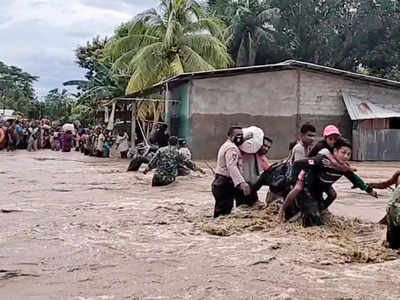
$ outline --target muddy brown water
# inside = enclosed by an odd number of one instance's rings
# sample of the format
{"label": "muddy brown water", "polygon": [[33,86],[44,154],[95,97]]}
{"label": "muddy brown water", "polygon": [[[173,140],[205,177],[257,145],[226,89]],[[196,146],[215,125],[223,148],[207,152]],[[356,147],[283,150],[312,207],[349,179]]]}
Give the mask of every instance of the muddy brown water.
{"label": "muddy brown water", "polygon": [[[335,215],[330,226],[303,229],[295,223],[286,225],[277,223],[276,210],[256,211],[246,208],[237,209],[230,217],[212,220],[213,199],[210,190],[212,173],[181,178],[171,186],[150,188],[151,174],[125,173],[128,162],[114,158],[104,159],[85,157],[76,152],[64,153],[41,151],[34,153],[19,151],[15,153],[0,152],[0,184],[2,191],[0,202],[0,299],[259,299],[400,299],[400,261],[397,253],[382,246],[385,228],[374,223],[382,218],[391,191],[379,191],[380,199],[375,199],[357,190],[351,190],[349,181],[342,180],[335,185],[339,197],[330,211]],[[386,179],[400,167],[399,163],[356,163],[359,174],[368,181]],[[264,197],[267,190],[262,189],[259,196]]]}

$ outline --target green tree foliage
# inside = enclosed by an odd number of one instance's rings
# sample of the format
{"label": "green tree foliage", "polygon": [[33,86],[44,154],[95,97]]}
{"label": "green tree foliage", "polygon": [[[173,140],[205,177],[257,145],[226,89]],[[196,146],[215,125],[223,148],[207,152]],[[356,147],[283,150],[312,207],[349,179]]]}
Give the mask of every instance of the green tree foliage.
{"label": "green tree foliage", "polygon": [[36,98],[33,86],[33,83],[39,78],[23,71],[19,68],[14,66],[9,66],[0,61],[0,108],[4,108],[13,109],[27,117],[34,117],[36,114]]}
{"label": "green tree foliage", "polygon": [[83,104],[79,104],[77,99],[72,95],[65,89],[60,90],[56,88],[57,89],[50,90],[46,96],[45,95],[44,100],[38,103],[39,108],[40,118],[46,118],[61,124],[78,120],[87,125],[91,125],[94,117],[93,115],[94,111],[90,106]]}
{"label": "green tree foliage", "polygon": [[214,17],[210,17],[206,12],[196,1],[188,0],[162,0],[159,9],[150,9],[136,16],[126,37],[112,39],[106,48],[106,54],[112,59],[114,72],[131,75],[127,88],[125,93],[131,93],[148,87],[164,79],[180,73],[210,70],[227,67],[232,63],[223,40],[222,22]]}
{"label": "green tree foliage", "polygon": [[369,70],[370,74],[381,76],[397,80],[400,80],[399,66],[400,56],[400,5],[398,0],[364,0],[362,5],[359,9],[357,24],[361,24],[358,29],[362,34],[362,39],[360,45],[362,47],[359,56],[359,62]]}
{"label": "green tree foliage", "polygon": [[278,18],[278,10],[270,7],[268,1],[250,0],[233,1],[225,9],[225,15],[229,16],[229,23],[225,33],[229,50],[235,61],[237,66],[248,66],[256,64],[256,60],[261,64],[264,57],[264,53],[269,44],[273,42],[274,38],[273,22]]}
{"label": "green tree foliage", "polygon": [[361,38],[360,33],[356,28],[358,24],[357,17],[359,2],[352,0],[334,0],[320,1],[312,0],[308,1],[300,0],[271,0],[271,5],[279,9],[280,15],[279,23],[274,24],[276,44],[274,52],[280,54],[273,57],[276,59],[282,59],[291,58],[324,65],[354,70],[357,64],[356,52]]}
{"label": "green tree foliage", "polygon": [[[208,9],[224,20],[229,28],[239,28],[232,32],[231,39],[228,40],[229,52],[236,59],[236,65],[274,63],[289,59],[295,59],[320,64],[356,72],[362,65],[370,74],[390,78],[400,78],[399,73],[400,25],[399,0],[271,0],[267,1],[257,0],[207,0]],[[241,42],[242,50],[237,52],[237,43],[231,41],[242,41],[246,34],[254,37],[255,28],[262,28],[266,29],[262,35],[255,39],[258,43]],[[269,17],[265,19],[257,18],[262,11],[269,12]],[[250,58],[246,60],[242,61],[241,57]]]}
{"label": "green tree foliage", "polygon": [[40,102],[40,113],[42,118],[45,118],[63,123],[70,121],[69,117],[71,114],[72,109],[75,104],[74,100],[71,96],[66,89],[61,90],[57,89],[50,90],[46,96],[44,97],[44,101]]}
{"label": "green tree foliage", "polygon": [[85,126],[94,125],[94,109],[90,106],[82,104],[75,104],[71,109],[71,114],[69,117],[70,121],[73,121],[78,120]]}
{"label": "green tree foliage", "polygon": [[[70,110],[72,120],[76,119],[87,124],[92,124],[94,120],[97,101],[116,97],[124,95],[125,88],[129,78],[120,76],[112,72],[111,65],[104,53],[104,48],[107,42],[107,38],[96,37],[91,41],[86,43],[86,45],[80,46],[76,49],[75,54],[77,59],[76,61],[79,66],[87,70],[84,80],[70,80],[62,84],[65,86],[74,86],[77,88],[76,99]],[[116,31],[115,36],[123,36],[127,26],[126,24],[122,24]]]}
{"label": "green tree foliage", "polygon": [[200,3],[193,0],[160,0],[160,6],[156,9],[150,9],[138,15],[131,21],[120,25],[110,39],[97,37],[76,50],[77,61],[80,66],[88,70],[86,81],[73,81],[66,84],[75,84],[79,87],[79,103],[88,104],[89,99],[95,100],[119,96],[146,88],[164,79],[180,73],[215,69],[231,66],[234,61],[237,66],[244,66],[278,62],[288,59],[295,59],[352,71],[362,70],[368,74],[400,80],[399,56],[400,42],[400,21],[399,0],[205,0]]}
{"label": "green tree foliage", "polygon": [[62,83],[66,86],[76,86],[79,91],[77,95],[79,102],[83,104],[94,105],[96,101],[100,100],[109,99],[120,96],[124,95],[124,90],[128,81],[126,77],[124,78],[117,75],[112,72],[110,65],[106,65],[100,62],[95,62],[93,69],[93,74],[89,80],[72,80]]}
{"label": "green tree foliage", "polygon": [[104,59],[104,47],[108,41],[106,36],[104,39],[97,36],[91,40],[93,41],[87,41],[85,45],[81,45],[75,50],[76,62],[79,66],[87,70],[85,77],[89,80],[95,76],[98,62]]}

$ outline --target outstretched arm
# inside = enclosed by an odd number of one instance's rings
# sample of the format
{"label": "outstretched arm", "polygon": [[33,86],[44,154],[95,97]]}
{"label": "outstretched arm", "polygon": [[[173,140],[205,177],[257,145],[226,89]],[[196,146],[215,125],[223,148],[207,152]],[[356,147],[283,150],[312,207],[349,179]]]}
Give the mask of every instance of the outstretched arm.
{"label": "outstretched arm", "polygon": [[373,183],[369,183],[368,185],[376,189],[385,189],[391,186],[392,185],[398,185],[399,183],[400,171],[396,171],[392,177],[388,180],[381,182]]}
{"label": "outstretched arm", "polygon": [[189,160],[185,160],[181,162],[190,169],[194,171],[198,171],[203,174],[205,174],[205,171],[196,165],[193,161]]}
{"label": "outstretched arm", "polygon": [[366,184],[358,175],[353,172],[348,172],[343,175],[349,180],[349,181],[353,183],[354,186],[359,188],[364,191],[365,191],[372,196],[376,198],[377,198],[377,194],[376,191],[374,191],[372,187]]}
{"label": "outstretched arm", "polygon": [[178,157],[179,163],[184,165],[190,169],[194,171],[198,171],[203,174],[205,174],[205,171],[197,166],[192,160],[188,159],[187,158],[183,153],[179,153]]}

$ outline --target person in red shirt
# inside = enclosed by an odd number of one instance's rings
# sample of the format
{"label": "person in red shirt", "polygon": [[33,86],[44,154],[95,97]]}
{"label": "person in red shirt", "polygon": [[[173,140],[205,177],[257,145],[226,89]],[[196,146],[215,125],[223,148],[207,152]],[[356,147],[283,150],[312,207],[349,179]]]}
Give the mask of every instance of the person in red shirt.
{"label": "person in red shirt", "polygon": [[4,149],[6,144],[6,131],[3,126],[3,122],[0,122],[0,150]]}

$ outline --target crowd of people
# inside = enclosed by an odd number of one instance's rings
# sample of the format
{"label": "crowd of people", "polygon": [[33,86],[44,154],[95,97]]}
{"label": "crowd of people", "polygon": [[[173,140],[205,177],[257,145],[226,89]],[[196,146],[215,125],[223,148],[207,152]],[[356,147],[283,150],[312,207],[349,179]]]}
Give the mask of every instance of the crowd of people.
{"label": "crowd of people", "polygon": [[70,152],[72,150],[79,151],[86,155],[101,157],[110,157],[110,147],[116,142],[122,158],[126,158],[129,149],[128,142],[128,134],[121,130],[116,137],[112,135],[111,131],[98,126],[94,128],[84,128],[79,121],[72,124],[64,124],[64,126],[53,126],[50,121],[46,119],[38,120],[17,120],[0,121],[0,150],[13,151],[20,149],[25,149],[28,151],[36,151],[40,149],[50,149],[54,151]]}
{"label": "crowd of people", "polygon": [[39,149],[50,148],[50,140],[52,129],[48,120],[13,120],[12,119],[5,121],[0,121],[0,150],[14,151],[18,149],[26,149],[29,151],[35,151]]}

